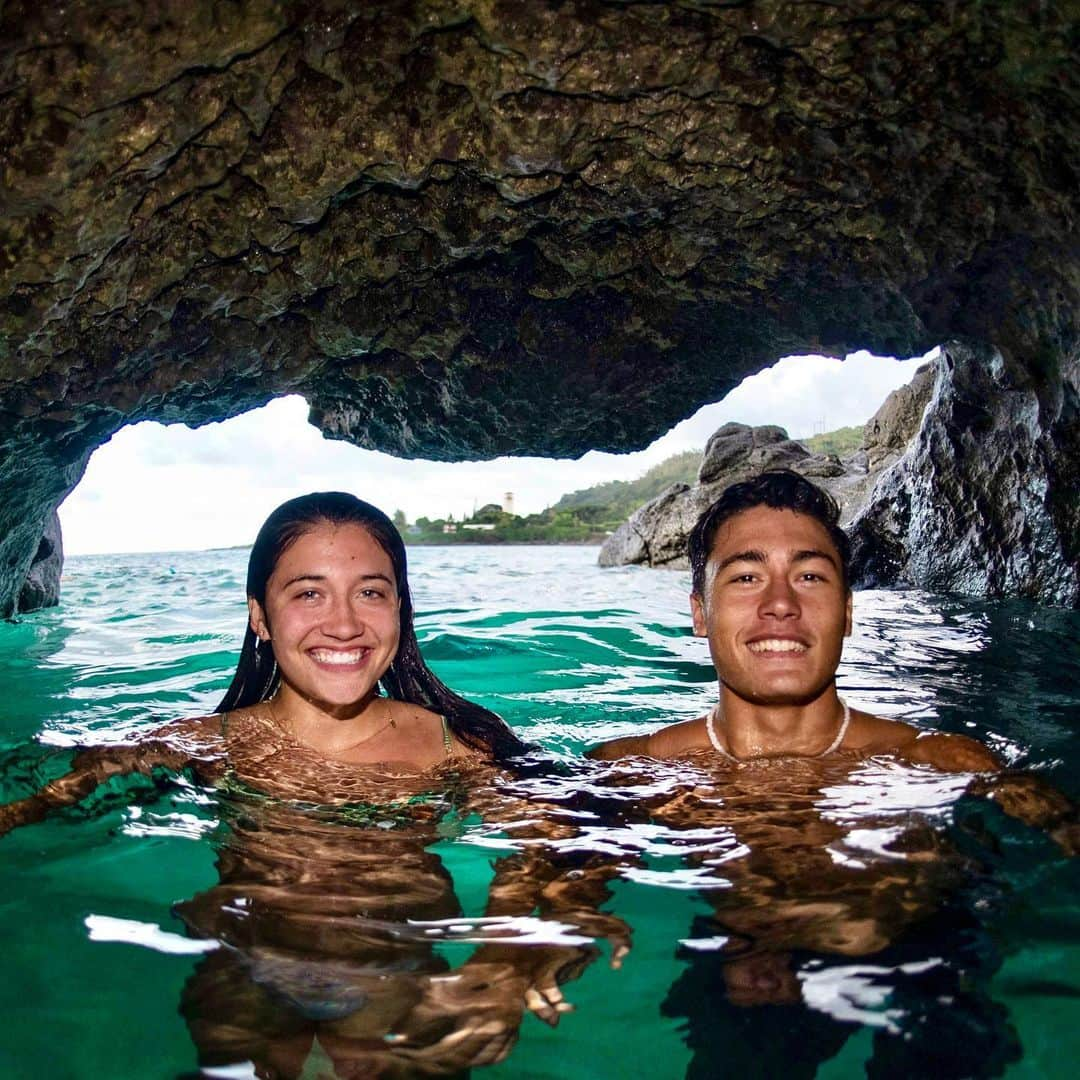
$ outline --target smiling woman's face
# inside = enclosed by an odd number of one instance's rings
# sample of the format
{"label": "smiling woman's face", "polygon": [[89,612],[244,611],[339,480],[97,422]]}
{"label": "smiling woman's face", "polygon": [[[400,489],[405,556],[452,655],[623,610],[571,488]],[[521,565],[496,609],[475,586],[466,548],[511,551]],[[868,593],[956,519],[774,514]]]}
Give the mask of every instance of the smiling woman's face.
{"label": "smiling woman's face", "polygon": [[260,637],[271,639],[285,688],[291,689],[313,704],[337,710],[369,701],[397,652],[400,634],[400,604],[391,557],[366,530],[359,526],[320,524],[303,533],[280,557],[267,583],[264,605],[249,599],[251,626]]}

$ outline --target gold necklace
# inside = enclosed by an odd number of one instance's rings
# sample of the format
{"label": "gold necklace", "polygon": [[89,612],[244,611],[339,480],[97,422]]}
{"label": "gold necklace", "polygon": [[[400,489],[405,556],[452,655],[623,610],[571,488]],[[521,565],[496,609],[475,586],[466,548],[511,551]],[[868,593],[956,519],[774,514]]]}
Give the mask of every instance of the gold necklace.
{"label": "gold necklace", "polygon": [[[282,721],[277,715],[276,696],[268,701],[273,726],[284,733],[294,744],[309,749],[315,749],[297,735],[293,726],[288,720]],[[338,755],[348,752],[374,739],[388,729],[396,727],[396,718],[391,714],[387,721],[375,730],[346,746],[334,749],[333,754]]]}

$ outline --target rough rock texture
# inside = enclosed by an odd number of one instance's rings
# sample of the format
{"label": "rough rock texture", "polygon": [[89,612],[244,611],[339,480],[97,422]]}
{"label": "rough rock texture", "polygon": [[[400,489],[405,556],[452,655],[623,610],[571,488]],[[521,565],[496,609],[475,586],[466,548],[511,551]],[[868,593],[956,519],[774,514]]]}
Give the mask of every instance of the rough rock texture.
{"label": "rough rock texture", "polygon": [[638,510],[603,543],[598,560],[601,566],[641,564],[657,567],[687,568],[687,537],[702,512],[730,484],[771,468],[786,468],[799,472],[839,495],[846,479],[849,488],[865,477],[865,469],[848,470],[834,455],[813,455],[801,442],[789,439],[784,428],[769,425],[754,427],[737,423],[727,423],[709,438],[695,485],[675,484]]}
{"label": "rough rock texture", "polygon": [[862,449],[844,461],[845,473],[827,486],[840,505],[842,522],[848,525],[864,509],[882,472],[902,456],[922,426],[926,409],[931,400],[935,380],[936,362],[931,362],[920,367],[908,384],[891,392],[876,413],[864,426]]}
{"label": "rough rock texture", "polygon": [[1065,370],[1060,394],[1053,401],[1038,393],[1027,370],[997,354],[980,353],[964,346],[950,346],[937,366],[932,398],[921,427],[904,455],[882,474],[867,506],[852,524],[855,577],[865,584],[907,583],[929,589],[987,596],[1025,596],[1072,607],[1080,601],[1080,448],[1077,419],[1080,409],[1080,360],[1074,359]]}
{"label": "rough rock texture", "polygon": [[0,614],[11,611],[49,514],[78,480],[90,452],[127,421],[149,418],[199,423],[231,415],[285,392],[303,392],[326,433],[402,454],[450,458],[636,447],[784,353],[860,348],[911,356],[953,336],[990,344],[1025,372],[1045,408],[1062,395],[1062,361],[1076,350],[1078,305],[1076,28],[1066,5],[990,0],[981,3],[771,0],[733,4],[431,0],[119,4],[111,0],[80,0],[62,5],[12,0],[0,12]]}
{"label": "rough rock texture", "polygon": [[59,600],[63,555],[61,525],[58,515],[54,511],[45,527],[44,532],[18,597],[17,610],[30,611],[56,605]]}
{"label": "rough rock texture", "polygon": [[865,427],[863,450],[842,463],[828,456],[815,456],[779,428],[726,424],[709,439],[696,486],[676,485],[639,510],[603,544],[600,565],[638,564],[686,568],[686,540],[698,516],[729,484],[771,467],[791,468],[813,479],[836,497],[853,543],[852,582],[859,587],[906,585],[987,597],[1022,596],[1067,606],[1080,604],[1080,446],[1080,357],[1066,367],[1060,397],[1049,403],[1037,394],[1028,371],[997,353],[988,355],[956,343],[943,348],[937,361],[921,367],[910,384],[893,392]]}
{"label": "rough rock texture", "polygon": [[936,379],[937,363],[928,363],[921,366],[908,384],[894,390],[865,426],[863,436],[863,446],[866,456],[866,466],[870,473],[876,473],[897,460],[906,452],[912,438],[921,428],[926,407],[931,399]]}
{"label": "rough rock texture", "polygon": [[[638,564],[684,570],[688,565],[686,554],[688,536],[701,513],[731,484],[772,468],[791,468],[828,490],[839,502],[843,524],[864,512],[868,497],[885,468],[899,461],[923,426],[923,415],[934,387],[936,362],[921,366],[910,383],[893,391],[865,426],[863,448],[844,462],[832,455],[813,455],[802,442],[789,439],[784,428],[768,425],[753,427],[737,423],[724,424],[709,438],[694,487],[677,483],[634,513],[601,547],[599,562],[602,566]],[[902,536],[882,527],[882,536],[896,536],[896,544],[887,555],[895,560],[905,548]],[[868,542],[864,548],[867,558],[872,550]]]}

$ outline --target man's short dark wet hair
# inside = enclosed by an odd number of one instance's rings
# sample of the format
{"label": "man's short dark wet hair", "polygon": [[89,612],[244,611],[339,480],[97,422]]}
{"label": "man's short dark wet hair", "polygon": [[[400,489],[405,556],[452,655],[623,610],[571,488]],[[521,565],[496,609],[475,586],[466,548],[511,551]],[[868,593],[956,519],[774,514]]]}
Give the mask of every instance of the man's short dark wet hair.
{"label": "man's short dark wet hair", "polygon": [[839,525],[839,505],[830,494],[799,474],[786,469],[764,471],[756,477],[730,485],[701,515],[690,534],[688,548],[694,595],[705,597],[707,566],[718,530],[728,520],[740,513],[761,506],[804,514],[817,520],[825,529],[840,555],[843,580],[847,586],[851,551],[849,538]]}

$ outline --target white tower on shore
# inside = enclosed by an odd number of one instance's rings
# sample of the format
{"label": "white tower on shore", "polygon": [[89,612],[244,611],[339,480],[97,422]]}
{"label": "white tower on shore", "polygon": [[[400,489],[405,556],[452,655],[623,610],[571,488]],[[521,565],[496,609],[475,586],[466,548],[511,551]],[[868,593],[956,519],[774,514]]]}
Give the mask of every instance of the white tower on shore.
{"label": "white tower on shore", "polygon": [[506,492],[503,497],[502,506],[503,511],[508,514],[513,515],[515,514],[514,505],[514,496],[513,492]]}

